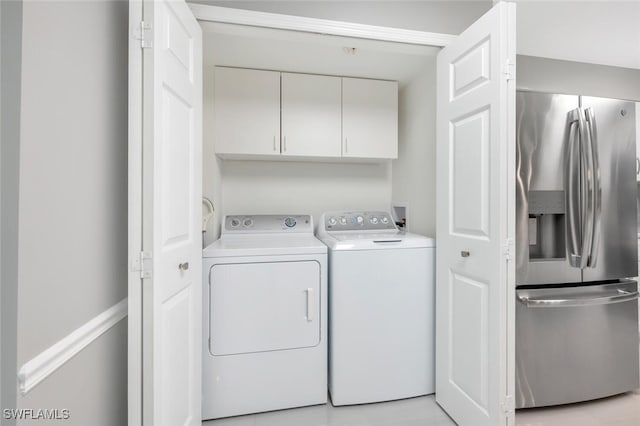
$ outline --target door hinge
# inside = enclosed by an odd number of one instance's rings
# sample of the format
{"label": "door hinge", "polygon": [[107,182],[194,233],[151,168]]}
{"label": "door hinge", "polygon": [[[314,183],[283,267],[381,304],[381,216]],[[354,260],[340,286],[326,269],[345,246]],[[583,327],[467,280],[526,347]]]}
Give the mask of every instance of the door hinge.
{"label": "door hinge", "polygon": [[515,415],[515,404],[514,397],[511,395],[507,395],[503,403],[501,403],[501,408],[503,412],[506,416],[511,417]]}
{"label": "door hinge", "polygon": [[152,253],[150,252],[141,251],[137,256],[133,258],[132,263],[132,271],[140,272],[140,278],[143,279],[152,277],[152,274],[150,262],[146,261],[152,259]]}
{"label": "door hinge", "polygon": [[153,47],[151,31],[153,25],[143,22],[145,21],[141,21],[138,27],[134,29],[134,33],[133,36],[135,40],[139,40],[141,48],[151,48]]}
{"label": "door hinge", "polygon": [[513,240],[509,238],[507,238],[502,246],[502,251],[504,258],[508,261],[509,261],[513,260],[513,256],[514,246]]}
{"label": "door hinge", "polygon": [[515,78],[515,63],[508,59],[507,59],[505,63],[503,73],[507,81],[516,79]]}

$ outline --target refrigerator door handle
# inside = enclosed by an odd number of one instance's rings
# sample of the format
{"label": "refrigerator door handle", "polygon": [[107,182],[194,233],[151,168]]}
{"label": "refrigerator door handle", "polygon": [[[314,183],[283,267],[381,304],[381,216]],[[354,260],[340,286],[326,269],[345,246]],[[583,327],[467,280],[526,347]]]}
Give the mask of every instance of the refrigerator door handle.
{"label": "refrigerator door handle", "polygon": [[593,202],[592,207],[593,210],[591,228],[592,226],[592,239],[588,261],[588,266],[594,268],[597,263],[600,233],[602,202],[602,192],[600,170],[599,162],[598,141],[595,116],[592,108],[589,107],[584,110],[586,118],[589,147],[588,148],[591,153],[591,159],[590,172],[592,185],[591,189]]}
{"label": "refrigerator door handle", "polygon": [[625,302],[638,299],[639,295],[638,291],[630,292],[619,289],[615,294],[610,294],[610,291],[606,296],[592,297],[583,297],[545,298],[533,298],[523,295],[518,295],[518,300],[529,308],[569,307],[584,306],[601,305]]}
{"label": "refrigerator door handle", "polygon": [[588,267],[589,256],[592,248],[593,236],[595,206],[594,202],[593,157],[588,129],[587,127],[584,109],[578,108],[578,116],[580,139],[581,162],[580,169],[581,223],[582,232],[581,233],[581,243],[582,247],[580,263],[580,268],[584,269]]}
{"label": "refrigerator door handle", "polygon": [[569,122],[570,126],[569,133],[568,146],[566,158],[565,177],[566,230],[567,252],[569,259],[569,264],[573,267],[582,268],[582,242],[580,229],[582,208],[579,206],[582,199],[581,189],[581,179],[580,142],[583,132],[580,121],[581,113],[580,108],[573,109],[569,116]]}

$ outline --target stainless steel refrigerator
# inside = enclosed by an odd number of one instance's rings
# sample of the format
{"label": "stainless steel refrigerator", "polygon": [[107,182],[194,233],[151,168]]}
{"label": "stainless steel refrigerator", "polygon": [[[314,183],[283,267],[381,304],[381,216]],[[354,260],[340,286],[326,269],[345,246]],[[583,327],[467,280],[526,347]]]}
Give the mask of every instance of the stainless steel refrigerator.
{"label": "stainless steel refrigerator", "polygon": [[546,406],[595,399],[639,388],[638,288],[634,277],[638,276],[636,204],[635,106],[633,102],[602,98],[519,91],[517,95],[516,234],[516,408]]}

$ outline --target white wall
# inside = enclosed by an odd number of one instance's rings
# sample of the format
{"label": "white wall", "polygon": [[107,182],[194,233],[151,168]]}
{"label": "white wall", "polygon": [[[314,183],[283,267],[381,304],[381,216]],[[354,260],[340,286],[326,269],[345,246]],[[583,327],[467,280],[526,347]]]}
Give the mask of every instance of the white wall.
{"label": "white wall", "polygon": [[[0,255],[0,354],[0,408],[14,408],[16,404],[17,340],[17,300],[18,208],[20,113],[20,85],[22,33],[22,3],[18,1],[0,3],[0,91],[2,95],[0,99],[0,169],[1,177],[0,204],[1,208],[0,219]],[[1,420],[3,425],[15,424],[15,422]]]}
{"label": "white wall", "polygon": [[229,0],[225,1],[207,0],[196,0],[192,2],[210,4],[219,6],[324,19],[351,22],[449,34],[459,34],[478,18],[491,8],[492,0],[456,1],[408,1],[404,0],[384,1],[325,1],[255,1]]}
{"label": "white wall", "polygon": [[408,208],[407,217],[408,231],[435,237],[436,143],[436,58],[430,58],[423,71],[400,90],[399,99],[399,158],[392,163],[392,200],[397,203],[406,203]]}
{"label": "white wall", "polygon": [[325,163],[303,162],[241,161],[226,160],[222,164],[222,205],[224,214],[269,213],[289,213],[312,214],[317,225],[321,213],[328,210],[355,209],[375,209],[388,210],[391,199],[391,168],[389,162],[377,163]]}
{"label": "white wall", "polygon": [[208,245],[219,237],[220,229],[220,223],[222,216],[222,189],[221,160],[215,154],[213,137],[215,124],[213,119],[214,103],[214,67],[205,67],[203,74],[203,182],[203,196],[209,199],[214,206],[214,213],[207,225],[204,246]]}
{"label": "white wall", "polygon": [[545,57],[629,68],[640,68],[640,1],[587,1],[583,0],[561,1],[541,1],[517,0],[517,54]]}
{"label": "white wall", "polygon": [[[128,3],[114,0],[85,2],[69,1],[25,1],[23,21],[22,97],[21,108],[18,269],[18,368],[70,333],[127,296],[127,95]],[[72,411],[68,425],[121,425],[126,423],[126,341],[126,321],[122,321],[27,394],[18,398],[19,408],[67,408]]]}
{"label": "white wall", "polygon": [[518,89],[523,89],[553,93],[578,94],[632,100],[640,100],[640,69],[624,68],[536,57],[517,55],[516,82]]}

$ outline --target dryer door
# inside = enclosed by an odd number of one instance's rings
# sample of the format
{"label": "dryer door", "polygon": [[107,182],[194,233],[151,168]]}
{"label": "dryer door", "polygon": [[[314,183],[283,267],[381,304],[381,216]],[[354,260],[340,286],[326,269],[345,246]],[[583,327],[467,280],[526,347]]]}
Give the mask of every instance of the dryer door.
{"label": "dryer door", "polygon": [[315,261],[295,261],[289,262],[239,263],[216,264],[210,270],[210,350],[213,356],[283,350],[316,346],[320,341],[320,264]]}

